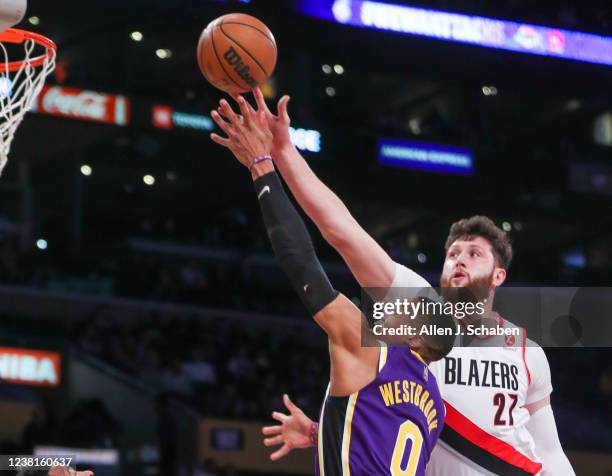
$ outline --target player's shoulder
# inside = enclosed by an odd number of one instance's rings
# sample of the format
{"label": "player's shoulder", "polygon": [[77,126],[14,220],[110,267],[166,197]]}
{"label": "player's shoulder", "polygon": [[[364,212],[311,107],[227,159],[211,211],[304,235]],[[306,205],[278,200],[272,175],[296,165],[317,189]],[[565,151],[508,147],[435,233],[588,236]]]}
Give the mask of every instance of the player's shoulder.
{"label": "player's shoulder", "polygon": [[527,329],[512,322],[504,319],[500,316],[497,318],[503,320],[504,328],[509,329],[507,328],[519,329],[521,338],[517,342],[520,346],[524,347],[526,355],[529,355],[537,357],[542,357],[546,358],[545,354],[541,346],[535,341],[529,338],[528,335]]}
{"label": "player's shoulder", "polygon": [[530,372],[538,372],[541,374],[549,374],[549,362],[543,348],[537,343],[530,339],[526,339],[524,350],[524,357],[525,363]]}
{"label": "player's shoulder", "polygon": [[439,296],[429,282],[422,276],[413,270],[399,263],[394,262],[395,269],[392,283],[386,294],[385,299],[390,300],[398,298],[403,299],[413,299],[416,297],[422,297],[434,300],[439,300]]}

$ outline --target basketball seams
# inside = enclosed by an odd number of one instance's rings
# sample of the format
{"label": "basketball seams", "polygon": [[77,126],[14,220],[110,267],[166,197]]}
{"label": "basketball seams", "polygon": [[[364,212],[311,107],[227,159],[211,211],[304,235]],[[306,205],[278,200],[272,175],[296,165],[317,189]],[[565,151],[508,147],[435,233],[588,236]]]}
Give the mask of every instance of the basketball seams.
{"label": "basketball seams", "polygon": [[223,21],[219,24],[222,25],[240,25],[255,29],[256,30],[262,34],[273,46],[275,50],[276,52],[277,50],[277,46],[274,40],[268,36],[265,31],[264,31],[257,27],[250,24],[240,22],[232,21]]}
{"label": "basketball seams", "polygon": [[266,70],[252,54],[237,41],[231,36],[227,33],[225,31],[223,28],[223,23],[221,23],[220,26],[221,33],[238,46],[252,59],[263,72],[267,78],[268,74]]}
{"label": "basketball seams", "polygon": [[223,64],[218,54],[214,38],[214,32],[215,28],[214,26],[211,32],[211,39],[214,52],[218,62],[227,77],[242,90],[246,89],[245,88],[245,87],[241,85],[228,73]]}

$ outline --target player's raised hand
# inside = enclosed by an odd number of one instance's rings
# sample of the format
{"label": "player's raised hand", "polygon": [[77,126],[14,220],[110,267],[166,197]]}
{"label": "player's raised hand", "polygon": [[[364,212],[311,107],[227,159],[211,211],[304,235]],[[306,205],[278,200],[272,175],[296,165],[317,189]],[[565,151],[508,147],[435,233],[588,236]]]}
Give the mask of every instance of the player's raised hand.
{"label": "player's raised hand", "polygon": [[289,95],[285,95],[278,101],[277,108],[277,114],[275,115],[270,111],[266,103],[261,89],[258,87],[252,90],[256,102],[258,111],[264,111],[269,127],[273,135],[273,147],[272,152],[273,156],[277,154],[283,149],[292,146],[292,144],[289,132],[289,127],[291,122],[288,113],[288,103],[290,99]]}
{"label": "player's raised hand", "polygon": [[268,437],[264,439],[264,445],[268,446],[283,445],[277,450],[270,455],[270,459],[274,461],[278,460],[285,456],[294,448],[306,448],[312,446],[311,439],[311,433],[314,422],[305,415],[303,411],[290,400],[289,396],[285,394],[283,397],[283,402],[291,414],[287,415],[279,412],[273,412],[272,417],[282,425],[262,427],[262,433]]}
{"label": "player's raised hand", "polygon": [[229,149],[241,163],[250,168],[255,158],[271,154],[273,137],[268,125],[264,111],[256,111],[247,104],[244,98],[238,97],[238,102],[242,115],[236,113],[225,99],[220,100],[220,107],[216,110],[211,111],[211,116],[218,126],[226,133],[228,137],[223,137],[215,133],[211,133],[211,140]]}

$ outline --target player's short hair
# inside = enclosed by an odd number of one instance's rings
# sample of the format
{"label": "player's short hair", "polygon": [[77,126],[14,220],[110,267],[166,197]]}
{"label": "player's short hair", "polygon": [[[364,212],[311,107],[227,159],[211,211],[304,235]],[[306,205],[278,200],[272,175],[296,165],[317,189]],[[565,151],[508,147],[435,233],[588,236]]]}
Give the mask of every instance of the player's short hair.
{"label": "player's short hair", "polygon": [[500,229],[489,217],[477,215],[471,217],[462,219],[452,224],[445,245],[446,252],[457,239],[463,239],[470,240],[478,237],[482,237],[491,243],[496,262],[501,268],[508,269],[512,260],[513,254],[513,248],[507,233]]}

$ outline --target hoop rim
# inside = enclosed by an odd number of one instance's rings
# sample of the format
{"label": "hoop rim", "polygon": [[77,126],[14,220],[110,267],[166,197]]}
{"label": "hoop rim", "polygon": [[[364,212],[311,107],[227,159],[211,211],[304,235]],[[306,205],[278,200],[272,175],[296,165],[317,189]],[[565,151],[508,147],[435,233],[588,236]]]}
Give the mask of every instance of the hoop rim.
{"label": "hoop rim", "polygon": [[45,63],[46,59],[50,59],[56,54],[57,46],[53,41],[45,36],[31,31],[12,28],[8,28],[0,33],[0,42],[4,42],[16,44],[22,43],[28,40],[32,40],[38,45],[46,49],[46,53],[42,55],[26,59],[5,63],[4,68],[0,62],[0,72],[3,70],[13,72],[18,71],[25,63],[29,63],[32,67],[38,67]]}

